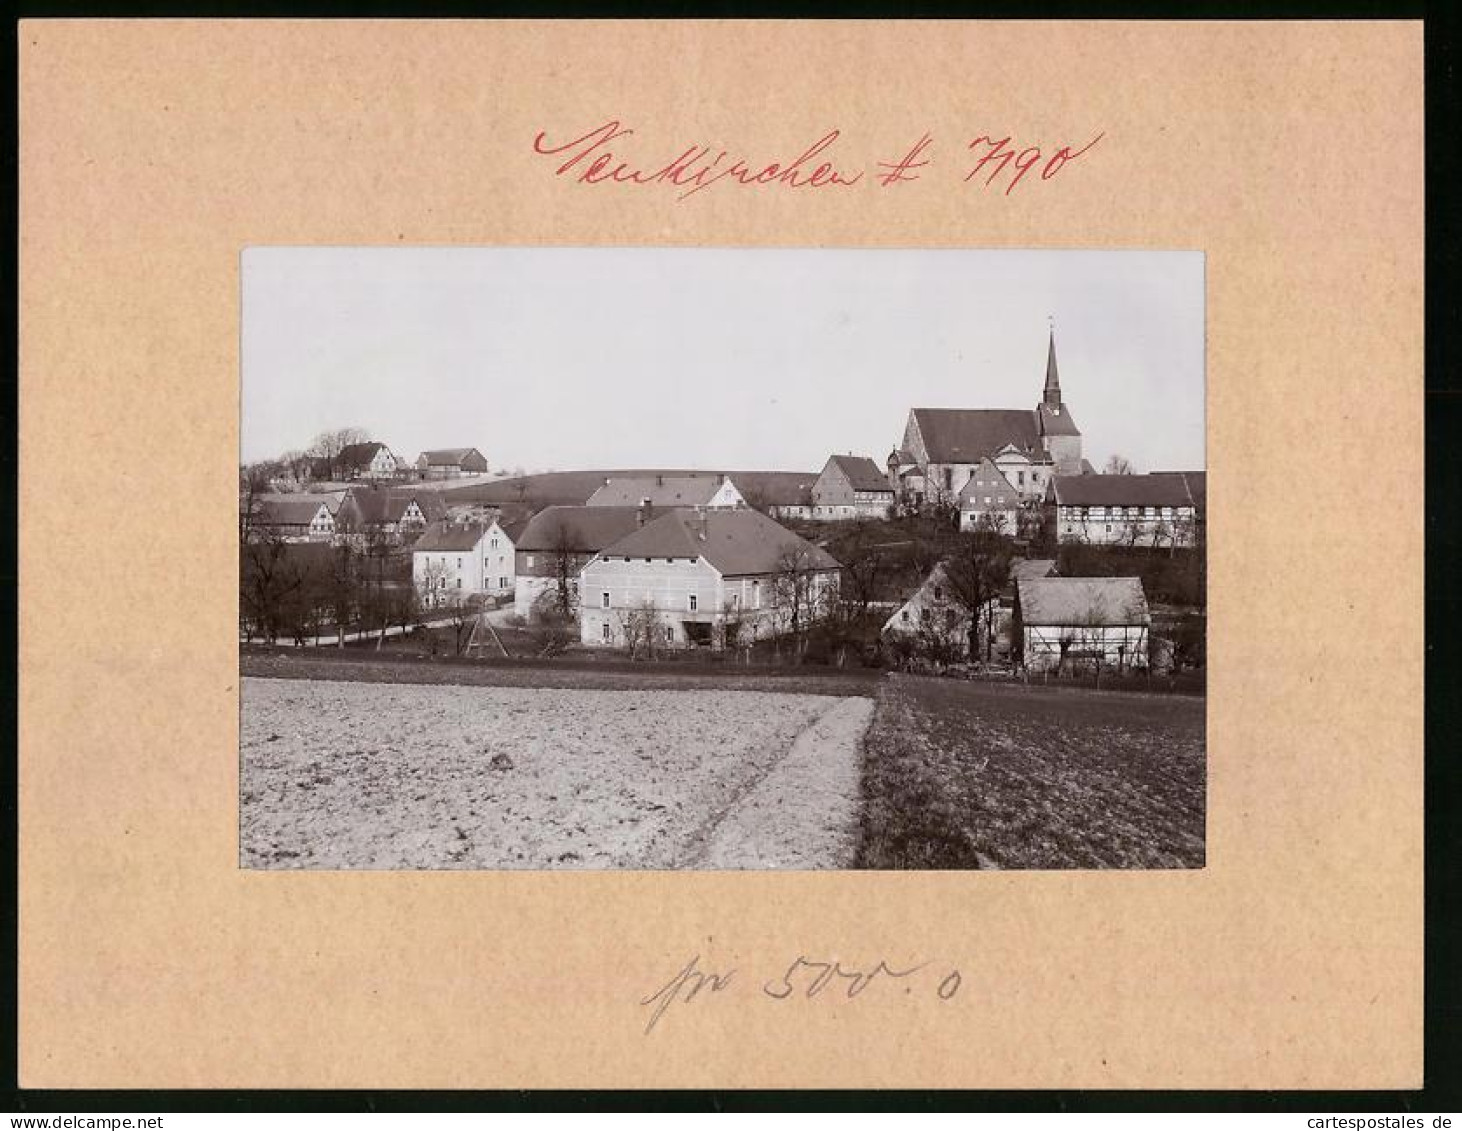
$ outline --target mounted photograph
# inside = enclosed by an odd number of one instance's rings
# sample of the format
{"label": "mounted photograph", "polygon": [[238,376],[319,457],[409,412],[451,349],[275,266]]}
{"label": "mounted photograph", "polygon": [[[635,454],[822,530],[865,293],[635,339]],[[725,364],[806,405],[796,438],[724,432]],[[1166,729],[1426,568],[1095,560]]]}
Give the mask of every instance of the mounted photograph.
{"label": "mounted photograph", "polygon": [[240,866],[246,869],[1034,870],[1203,868],[1206,816],[1205,256],[1193,251],[255,247],[242,253],[241,439],[239,456]]}

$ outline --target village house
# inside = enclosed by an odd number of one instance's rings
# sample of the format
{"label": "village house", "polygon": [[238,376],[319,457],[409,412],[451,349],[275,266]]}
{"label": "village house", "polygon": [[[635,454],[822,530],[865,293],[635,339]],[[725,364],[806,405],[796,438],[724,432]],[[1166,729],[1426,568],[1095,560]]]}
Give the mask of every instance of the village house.
{"label": "village house", "polygon": [[416,471],[422,479],[446,479],[469,475],[485,474],[488,470],[488,464],[485,458],[475,447],[423,451],[414,465]]}
{"label": "village house", "polygon": [[260,493],[241,503],[241,508],[252,507],[252,513],[240,515],[250,539],[271,536],[289,542],[331,542],[336,532],[336,521],[331,497],[312,493]]}
{"label": "village house", "polygon": [[1012,484],[991,459],[985,457],[959,492],[959,525],[964,530],[986,529],[999,533],[1015,535],[1020,510],[1025,498]]}
{"label": "village house", "polygon": [[514,613],[525,619],[531,618],[544,595],[562,588],[567,590],[571,607],[578,603],[579,572],[592,557],[644,524],[654,514],[653,507],[551,506],[537,513],[522,527],[514,540]]}
{"label": "village house", "polygon": [[813,515],[812,488],[818,478],[818,473],[806,472],[756,471],[735,473],[735,479],[748,505],[776,519],[811,519]]}
{"label": "village house", "polygon": [[371,441],[346,445],[334,460],[331,477],[338,480],[388,480],[396,478],[403,468],[401,461],[382,443]]}
{"label": "village house", "polygon": [[430,608],[449,606],[488,592],[490,581],[489,527],[476,523],[459,523],[439,521],[429,526],[412,546],[412,582],[424,606]]}
{"label": "village house", "polygon": [[487,526],[484,554],[484,591],[496,597],[514,593],[516,584],[516,572],[515,549],[516,539],[526,525],[526,521],[515,523],[506,523],[499,519],[493,519]]}
{"label": "village house", "polygon": [[419,535],[429,524],[446,518],[446,505],[436,491],[413,491],[407,488],[372,485],[352,489],[341,504],[336,516],[336,533],[338,538],[360,548],[370,545],[398,545]]}
{"label": "village house", "polygon": [[[957,596],[951,585],[945,563],[935,565],[923,583],[885,622],[882,632],[887,637],[904,639],[931,653],[941,654],[946,659],[969,659],[971,618],[970,610]],[[993,594],[980,610],[980,625],[988,655],[994,655],[998,646],[999,596]]]}
{"label": "village house", "polygon": [[713,509],[744,507],[747,500],[725,474],[716,473],[704,475],[655,475],[607,478],[602,486],[587,499],[587,506],[637,507],[647,503],[653,508],[691,507]]}
{"label": "village house", "polygon": [[1151,617],[1139,577],[1063,578],[1021,578],[1016,585],[1012,635],[1019,641],[1018,654],[1026,671],[1034,673],[1110,668],[1122,671],[1147,668]]}
{"label": "village house", "polygon": [[1063,400],[1052,334],[1049,344],[1045,383],[1040,403],[1033,410],[917,408],[910,410],[901,444],[887,458],[887,478],[902,505],[916,508],[927,503],[957,504],[960,491],[975,474],[983,460],[990,459],[1021,496],[1041,500],[1053,475],[1079,474],[1083,469],[1081,433]]}
{"label": "village house", "polygon": [[894,491],[886,476],[870,458],[850,455],[831,455],[811,489],[812,519],[825,521],[864,518],[887,518],[893,509]]}
{"label": "village house", "polygon": [[579,579],[581,640],[586,644],[623,648],[652,641],[655,647],[735,646],[807,626],[821,618],[837,592],[841,565],[829,555],[756,510],[677,510],[653,519],[609,545],[584,566]]}
{"label": "village house", "polygon": [[1191,546],[1198,542],[1198,502],[1194,494],[1195,488],[1202,497],[1203,473],[1158,473],[1139,475],[1100,474],[1056,477],[1051,486],[1047,503],[1055,512],[1058,542],[1152,547]]}

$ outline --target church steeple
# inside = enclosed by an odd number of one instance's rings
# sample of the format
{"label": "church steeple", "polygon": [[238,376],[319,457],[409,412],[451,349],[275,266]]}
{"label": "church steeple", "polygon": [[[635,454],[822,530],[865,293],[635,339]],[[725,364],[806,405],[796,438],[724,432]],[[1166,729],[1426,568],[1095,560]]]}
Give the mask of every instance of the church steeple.
{"label": "church steeple", "polygon": [[1043,403],[1046,407],[1055,409],[1061,406],[1061,393],[1058,370],[1054,345],[1054,330],[1053,325],[1050,332],[1048,351],[1048,357],[1043,398]]}

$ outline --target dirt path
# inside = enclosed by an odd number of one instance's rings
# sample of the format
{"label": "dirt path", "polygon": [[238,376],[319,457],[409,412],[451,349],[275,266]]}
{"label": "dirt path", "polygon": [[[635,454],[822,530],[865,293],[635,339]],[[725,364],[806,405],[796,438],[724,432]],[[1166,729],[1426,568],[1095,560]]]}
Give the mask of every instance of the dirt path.
{"label": "dirt path", "polygon": [[833,869],[851,866],[857,842],[862,739],[873,716],[874,700],[859,697],[840,699],[797,736],[788,753],[729,807],[710,831],[706,847],[692,866],[705,869]]}

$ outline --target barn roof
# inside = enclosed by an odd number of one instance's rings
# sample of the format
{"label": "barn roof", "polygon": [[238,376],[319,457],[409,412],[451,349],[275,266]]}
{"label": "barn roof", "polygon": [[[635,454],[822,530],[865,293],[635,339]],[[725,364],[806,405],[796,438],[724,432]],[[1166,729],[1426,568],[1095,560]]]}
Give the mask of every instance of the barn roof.
{"label": "barn roof", "polygon": [[1041,438],[1036,413],[1031,410],[914,408],[912,412],[930,462],[941,463],[977,463],[981,458],[993,455],[1008,443],[1027,451],[1041,449]]}
{"label": "barn roof", "polygon": [[1185,479],[1181,474],[1161,473],[1138,475],[1122,475],[1108,474],[1056,476],[1052,482],[1057,505],[1094,506],[1165,506],[1180,507],[1194,505]]}
{"label": "barn roof", "polygon": [[346,445],[340,452],[336,462],[342,467],[351,468],[358,468],[368,466],[374,458],[377,452],[386,446],[382,443],[372,441]]}
{"label": "barn roof", "polygon": [[639,526],[641,516],[639,507],[581,506],[551,506],[530,518],[514,542],[517,551],[542,552],[562,549],[576,553],[594,553],[619,540]]}
{"label": "barn roof", "polygon": [[486,526],[475,523],[462,523],[436,522],[427,528],[413,546],[413,552],[436,551],[462,551],[474,549],[481,540],[486,531]]}
{"label": "barn roof", "polygon": [[1011,562],[1010,571],[1010,582],[1017,583],[1024,578],[1041,578],[1050,576],[1055,573],[1056,565],[1055,559],[1017,559]]}
{"label": "barn roof", "polygon": [[880,470],[871,458],[864,456],[842,455],[834,455],[830,457],[829,463],[839,468],[855,491],[892,493],[892,488],[884,472]]}
{"label": "barn roof", "polygon": [[255,499],[258,509],[258,519],[266,525],[309,525],[322,507],[330,511],[327,498],[319,495],[299,493],[256,494]]}
{"label": "barn roof", "polygon": [[1149,624],[1150,616],[1140,577],[1063,578],[1056,577],[1026,578],[1017,580],[1017,598],[1023,623],[1027,625],[1045,625],[1091,627]]}
{"label": "barn roof", "polygon": [[663,475],[611,478],[588,498],[587,506],[638,506],[647,498],[652,506],[666,507],[707,505],[721,487],[726,477],[718,474],[702,476],[669,476]]}
{"label": "barn roof", "polygon": [[423,451],[420,458],[426,460],[428,466],[458,466],[477,450],[472,447],[464,447]]}
{"label": "barn roof", "polygon": [[1206,471],[1178,471],[1176,472],[1153,472],[1153,476],[1173,476],[1181,478],[1195,507],[1201,510],[1206,510]]}
{"label": "barn roof", "polygon": [[342,517],[367,525],[399,523],[413,499],[428,523],[446,516],[446,504],[439,493],[382,487],[353,488],[342,508]]}
{"label": "barn roof", "polygon": [[798,550],[806,554],[805,562],[812,568],[830,570],[841,568],[838,562],[824,550],[793,533],[758,511],[744,509],[700,512],[676,510],[655,519],[603,549],[606,555],[636,558],[703,557],[724,576],[773,574],[779,571],[785,554]]}

